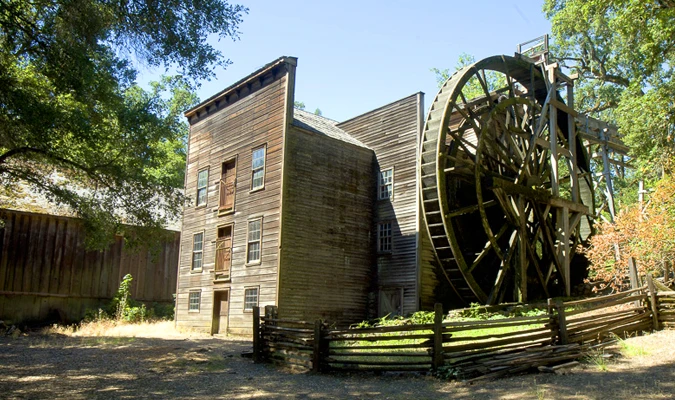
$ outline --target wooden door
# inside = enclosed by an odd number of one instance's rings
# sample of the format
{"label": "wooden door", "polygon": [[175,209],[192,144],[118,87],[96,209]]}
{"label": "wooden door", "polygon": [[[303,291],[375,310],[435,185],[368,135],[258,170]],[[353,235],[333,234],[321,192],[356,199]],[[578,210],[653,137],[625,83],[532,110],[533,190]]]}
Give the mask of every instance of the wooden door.
{"label": "wooden door", "polygon": [[222,164],[222,169],[220,183],[220,190],[219,211],[224,212],[234,210],[235,189],[236,173],[236,160],[232,160]]}
{"label": "wooden door", "polygon": [[212,326],[212,334],[227,334],[229,311],[229,290],[214,291],[213,319]]}
{"label": "wooden door", "polygon": [[218,228],[216,243],[216,259],[215,272],[219,278],[229,278],[231,263],[232,235],[232,226],[230,225]]}

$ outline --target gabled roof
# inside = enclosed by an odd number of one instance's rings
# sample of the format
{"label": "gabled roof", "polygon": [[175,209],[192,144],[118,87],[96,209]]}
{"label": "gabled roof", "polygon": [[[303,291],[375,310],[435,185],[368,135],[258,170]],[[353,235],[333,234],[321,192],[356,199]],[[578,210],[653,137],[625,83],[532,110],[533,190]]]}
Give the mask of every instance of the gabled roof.
{"label": "gabled roof", "polygon": [[364,148],[368,148],[367,146],[344,131],[336,126],[339,122],[295,108],[294,111],[294,118],[292,124],[297,127],[325,136],[329,137]]}

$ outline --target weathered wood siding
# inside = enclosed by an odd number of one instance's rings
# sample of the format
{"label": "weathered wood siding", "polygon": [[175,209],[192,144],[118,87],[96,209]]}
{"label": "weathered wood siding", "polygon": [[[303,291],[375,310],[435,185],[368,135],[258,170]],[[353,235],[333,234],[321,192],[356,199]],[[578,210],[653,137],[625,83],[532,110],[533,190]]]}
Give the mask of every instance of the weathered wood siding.
{"label": "weathered wood siding", "polygon": [[373,152],[369,149],[292,127],[287,134],[283,203],[282,246],[279,291],[279,317],[305,320],[324,319],[341,324],[357,322],[367,318],[369,293],[373,279],[371,235],[374,192]]}
{"label": "weathered wood siding", "polygon": [[338,126],[375,151],[377,162],[376,176],[380,171],[393,167],[394,176],[393,198],[376,201],[373,232],[376,232],[376,224],[381,221],[391,221],[393,233],[391,254],[381,254],[377,256],[378,285],[382,289],[403,288],[403,314],[418,311],[420,300],[418,290],[419,275],[418,264],[418,229],[419,213],[416,165],[416,157],[421,127],[421,111],[424,94],[418,93],[339,124]]}
{"label": "weathered wood siding", "polygon": [[[210,332],[212,324],[214,289],[230,288],[229,315],[229,332],[236,334],[250,333],[252,328],[252,312],[244,312],[244,292],[247,287],[259,287],[259,306],[276,304],[280,215],[282,147],[286,107],[287,83],[294,72],[294,66],[282,64],[264,75],[254,77],[228,96],[231,104],[191,119],[185,193],[196,200],[198,170],[209,168],[207,205],[195,208],[195,202],[184,208],[177,296],[176,324]],[[231,281],[214,284],[215,248],[218,226],[233,224]],[[218,216],[219,186],[222,163],[236,158],[236,189],[233,213]],[[262,217],[262,258],[260,264],[246,265],[247,228],[249,219]],[[252,149],[266,145],[264,189],[251,191]],[[193,233],[204,232],[203,267],[201,271],[191,271]],[[199,312],[188,312],[189,290],[201,290],[201,303]]]}
{"label": "weathered wood siding", "polygon": [[86,251],[84,243],[85,233],[80,219],[7,210],[0,210],[0,217],[5,223],[4,228],[0,228],[0,320],[10,320],[14,322],[45,319],[56,315],[57,309],[69,321],[76,321],[82,318],[87,309],[95,310],[105,305],[115,294],[124,275],[133,274],[132,295],[134,299],[146,302],[173,302],[178,260],[179,232],[170,232],[174,239],[164,243],[158,251],[151,252],[147,249],[126,250],[121,236],[104,251]]}

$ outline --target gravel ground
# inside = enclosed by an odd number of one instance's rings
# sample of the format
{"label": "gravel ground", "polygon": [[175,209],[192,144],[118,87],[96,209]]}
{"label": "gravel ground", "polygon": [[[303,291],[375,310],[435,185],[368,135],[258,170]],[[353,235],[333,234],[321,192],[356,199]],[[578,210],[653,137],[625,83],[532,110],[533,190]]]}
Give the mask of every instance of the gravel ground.
{"label": "gravel ground", "polygon": [[640,354],[609,361],[604,371],[591,363],[576,367],[568,375],[531,374],[471,385],[458,382],[444,382],[428,376],[388,374],[377,376],[370,374],[325,374],[295,373],[264,364],[256,364],[239,354],[252,348],[250,342],[240,339],[159,333],[153,337],[131,337],[115,336],[81,337],[33,334],[16,338],[0,337],[0,398],[13,399],[122,399],[126,398],[179,399],[274,399],[281,398],[304,399],[376,398],[397,399],[675,399],[675,331],[665,331],[627,341]]}

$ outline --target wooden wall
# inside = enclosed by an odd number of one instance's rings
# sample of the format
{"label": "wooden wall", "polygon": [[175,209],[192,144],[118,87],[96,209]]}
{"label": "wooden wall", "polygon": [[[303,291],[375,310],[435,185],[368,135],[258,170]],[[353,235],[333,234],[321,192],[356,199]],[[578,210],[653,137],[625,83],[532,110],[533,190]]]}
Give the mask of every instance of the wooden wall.
{"label": "wooden wall", "polygon": [[[287,98],[287,85],[296,71],[294,65],[283,63],[262,75],[254,76],[228,95],[229,104],[199,117],[191,119],[185,190],[187,195],[193,199],[193,204],[184,207],[177,296],[176,322],[178,326],[187,326],[210,332],[212,323],[214,289],[229,289],[229,332],[236,334],[250,333],[252,329],[252,313],[244,311],[244,292],[246,287],[259,287],[259,307],[276,304],[282,164],[282,148]],[[215,245],[218,226],[233,224],[231,282],[214,283]],[[218,214],[219,185],[222,163],[236,157],[236,193],[233,213],[222,215]],[[254,217],[262,217],[262,262],[256,265],[246,265],[247,222]],[[266,144],[265,183],[264,189],[251,192],[251,151]],[[204,231],[203,267],[202,271],[191,271],[192,243],[194,233]],[[207,206],[195,207],[198,171],[209,168]],[[190,290],[201,290],[201,306],[199,312],[188,312],[188,299]]]}
{"label": "wooden wall", "polygon": [[342,325],[367,319],[369,293],[373,279],[373,265],[371,239],[372,219],[375,188],[373,166],[373,153],[370,149],[292,127],[287,134],[283,203],[282,242],[279,293],[279,317],[306,320],[325,319]]}
{"label": "wooden wall", "polygon": [[43,320],[59,310],[68,321],[76,321],[82,318],[87,309],[96,309],[107,303],[115,294],[124,275],[128,273],[133,275],[132,296],[137,300],[151,302],[172,302],[175,289],[178,258],[179,232],[172,232],[174,240],[165,243],[159,252],[151,253],[147,249],[125,250],[123,238],[119,237],[110,247],[103,251],[86,251],[84,244],[84,230],[79,219],[7,210],[0,210],[0,217],[5,223],[4,228],[0,228],[0,320],[20,321]]}
{"label": "wooden wall", "polygon": [[[391,254],[377,255],[378,284],[381,289],[403,289],[403,314],[418,311],[421,300],[418,285],[420,274],[418,267],[418,228],[420,215],[418,201],[418,192],[416,166],[416,157],[421,129],[423,94],[418,93],[405,98],[339,124],[339,127],[375,151],[377,162],[377,174],[382,170],[394,167],[394,180],[393,199],[376,200],[374,224],[380,221],[392,221],[393,237]],[[375,224],[372,232],[376,232]]]}

